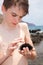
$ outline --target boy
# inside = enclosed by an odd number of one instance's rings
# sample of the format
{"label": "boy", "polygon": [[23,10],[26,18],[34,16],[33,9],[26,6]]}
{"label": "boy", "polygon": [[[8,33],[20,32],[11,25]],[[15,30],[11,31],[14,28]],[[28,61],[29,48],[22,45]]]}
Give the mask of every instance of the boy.
{"label": "boy", "polygon": [[[4,0],[2,7],[3,15],[3,21],[0,25],[0,36],[2,40],[0,44],[2,46],[4,46],[4,50],[2,51],[5,51],[1,53],[2,57],[0,59],[0,64],[3,65],[23,65],[21,64],[25,65],[28,65],[28,61],[26,60],[30,59],[34,59],[36,56],[36,52],[30,37],[30,35],[27,24],[25,23],[20,22],[22,17],[24,17],[28,12],[29,5],[28,4],[28,0]],[[33,48],[30,52],[28,48],[29,47],[23,48],[22,52],[21,50],[19,50],[20,45],[24,44],[22,43],[28,43],[33,46]],[[2,48],[2,47],[1,46],[1,48]],[[10,49],[9,50],[9,48],[10,48]],[[3,55],[2,56],[2,54],[3,54]]]}

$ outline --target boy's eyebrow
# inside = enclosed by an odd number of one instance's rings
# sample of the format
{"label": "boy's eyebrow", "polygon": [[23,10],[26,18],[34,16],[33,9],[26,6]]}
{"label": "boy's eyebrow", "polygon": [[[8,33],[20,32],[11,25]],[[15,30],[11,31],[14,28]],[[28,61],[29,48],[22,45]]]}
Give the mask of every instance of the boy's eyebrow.
{"label": "boy's eyebrow", "polygon": [[[14,12],[11,13],[15,15],[18,16],[15,12]],[[18,17],[22,17],[26,15],[25,14],[21,16]]]}

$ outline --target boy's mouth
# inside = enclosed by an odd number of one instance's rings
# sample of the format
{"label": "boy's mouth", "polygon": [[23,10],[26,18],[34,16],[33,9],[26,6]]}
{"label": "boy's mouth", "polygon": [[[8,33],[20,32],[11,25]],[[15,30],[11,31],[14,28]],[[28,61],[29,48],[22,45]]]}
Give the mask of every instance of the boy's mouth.
{"label": "boy's mouth", "polygon": [[16,25],[18,23],[16,22],[12,22],[13,25]]}

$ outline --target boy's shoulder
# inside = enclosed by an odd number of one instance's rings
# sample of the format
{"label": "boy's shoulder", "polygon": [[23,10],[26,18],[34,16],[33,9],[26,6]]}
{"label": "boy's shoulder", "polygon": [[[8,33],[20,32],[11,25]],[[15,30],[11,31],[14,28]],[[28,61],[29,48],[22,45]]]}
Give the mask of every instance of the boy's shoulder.
{"label": "boy's shoulder", "polygon": [[28,27],[27,23],[23,22],[20,22],[20,28],[24,31],[25,31],[29,28]]}
{"label": "boy's shoulder", "polygon": [[28,26],[26,22],[20,22],[19,25],[20,23],[20,27],[26,28]]}

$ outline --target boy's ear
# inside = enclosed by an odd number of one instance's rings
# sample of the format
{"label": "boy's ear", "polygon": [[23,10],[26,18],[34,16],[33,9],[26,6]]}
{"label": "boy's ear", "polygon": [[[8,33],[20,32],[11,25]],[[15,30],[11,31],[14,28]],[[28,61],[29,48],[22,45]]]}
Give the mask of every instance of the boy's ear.
{"label": "boy's ear", "polygon": [[2,12],[5,13],[6,12],[6,8],[2,5]]}

